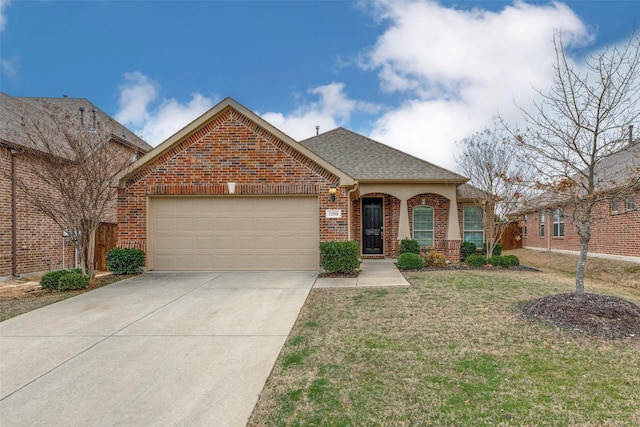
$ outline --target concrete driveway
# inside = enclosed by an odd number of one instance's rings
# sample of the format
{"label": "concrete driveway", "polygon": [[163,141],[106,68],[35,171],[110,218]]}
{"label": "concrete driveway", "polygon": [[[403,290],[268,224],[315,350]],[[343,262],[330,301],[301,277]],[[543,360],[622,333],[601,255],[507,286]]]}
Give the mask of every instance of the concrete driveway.
{"label": "concrete driveway", "polygon": [[280,351],[316,278],[316,272],[232,272],[161,273],[151,272],[63,301],[0,323],[0,426],[138,426],[143,425],[244,426]]}

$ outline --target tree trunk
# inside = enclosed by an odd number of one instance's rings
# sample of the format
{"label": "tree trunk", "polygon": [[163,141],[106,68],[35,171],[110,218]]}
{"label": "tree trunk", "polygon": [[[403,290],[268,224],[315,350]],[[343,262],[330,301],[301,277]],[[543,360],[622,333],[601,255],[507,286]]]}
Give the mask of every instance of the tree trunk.
{"label": "tree trunk", "polygon": [[88,269],[87,270],[89,278],[92,279],[95,277],[94,265],[95,251],[95,240],[96,228],[93,228],[89,234],[89,238],[87,254]]}
{"label": "tree trunk", "polygon": [[577,265],[576,274],[576,294],[578,301],[582,301],[584,298],[584,280],[588,249],[590,237],[590,224],[585,224],[584,229],[581,236],[580,243],[580,252]]}

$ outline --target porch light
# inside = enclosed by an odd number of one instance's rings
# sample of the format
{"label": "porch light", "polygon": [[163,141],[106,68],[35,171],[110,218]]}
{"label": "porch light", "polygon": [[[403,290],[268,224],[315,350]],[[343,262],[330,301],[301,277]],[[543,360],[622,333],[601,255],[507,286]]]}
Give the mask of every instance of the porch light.
{"label": "porch light", "polygon": [[235,194],[235,190],[236,184],[235,182],[229,182],[227,183],[229,194]]}
{"label": "porch light", "polygon": [[329,187],[329,192],[331,196],[331,201],[334,202],[336,201],[336,197],[337,189],[335,185],[331,185],[330,189]]}

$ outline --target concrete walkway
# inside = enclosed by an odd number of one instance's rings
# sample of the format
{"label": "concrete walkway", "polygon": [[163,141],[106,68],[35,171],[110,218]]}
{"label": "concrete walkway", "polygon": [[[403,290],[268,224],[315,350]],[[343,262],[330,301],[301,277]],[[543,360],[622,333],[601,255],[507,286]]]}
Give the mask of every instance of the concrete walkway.
{"label": "concrete walkway", "polygon": [[361,272],[357,277],[351,278],[318,278],[313,288],[335,288],[358,287],[377,287],[400,286],[408,286],[410,285],[397,268],[393,259],[364,259],[361,264]]}
{"label": "concrete walkway", "polygon": [[205,426],[244,426],[317,276],[317,272],[156,273],[152,272],[83,294],[0,323],[0,426],[161,426],[182,425]]}

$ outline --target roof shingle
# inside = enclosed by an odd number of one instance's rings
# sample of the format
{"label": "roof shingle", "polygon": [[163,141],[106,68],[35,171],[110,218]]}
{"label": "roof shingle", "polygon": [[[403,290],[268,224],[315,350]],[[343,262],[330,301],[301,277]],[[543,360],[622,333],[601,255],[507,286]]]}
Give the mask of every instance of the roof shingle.
{"label": "roof shingle", "polygon": [[413,156],[341,127],[302,141],[299,143],[359,181],[412,181],[460,184],[469,180],[458,174]]}

